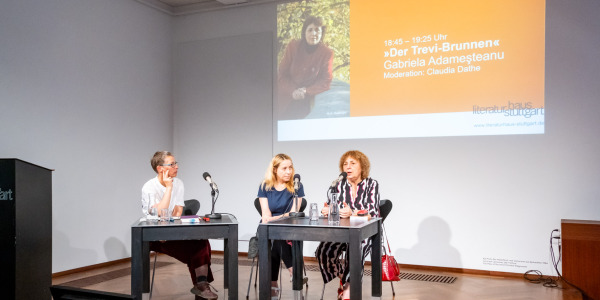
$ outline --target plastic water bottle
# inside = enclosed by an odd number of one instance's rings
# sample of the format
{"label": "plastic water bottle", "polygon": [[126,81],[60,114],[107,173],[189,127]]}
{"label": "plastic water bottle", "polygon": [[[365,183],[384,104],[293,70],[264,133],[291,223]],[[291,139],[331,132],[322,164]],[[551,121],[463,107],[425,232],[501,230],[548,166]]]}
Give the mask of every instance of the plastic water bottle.
{"label": "plastic water bottle", "polygon": [[340,221],[339,209],[338,198],[338,193],[331,193],[331,197],[329,207],[328,221],[329,225],[339,225]]}

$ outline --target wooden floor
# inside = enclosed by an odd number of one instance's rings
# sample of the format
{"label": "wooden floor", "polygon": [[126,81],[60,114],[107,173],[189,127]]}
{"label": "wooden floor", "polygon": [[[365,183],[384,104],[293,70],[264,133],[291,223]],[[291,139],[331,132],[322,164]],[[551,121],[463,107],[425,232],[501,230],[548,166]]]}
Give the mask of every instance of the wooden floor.
{"label": "wooden floor", "polygon": [[[539,284],[534,284],[519,278],[509,278],[439,272],[404,268],[401,272],[409,274],[429,274],[456,277],[454,283],[445,283],[403,279],[394,283],[395,296],[392,295],[392,289],[389,282],[383,282],[383,294],[381,299],[410,300],[438,300],[442,299],[457,300],[477,299],[482,300],[490,299],[535,300],[543,299],[556,300],[581,300],[582,298],[578,291],[570,289],[546,288]],[[130,263],[123,263],[106,267],[53,278],[53,284],[58,284],[82,288],[128,294],[130,293]],[[192,300],[196,298],[189,291],[192,286],[190,277],[186,266],[166,255],[159,255],[153,295],[152,299],[181,299]],[[304,289],[304,299],[320,299],[323,283],[318,267],[310,262],[306,262],[309,287]],[[251,261],[244,256],[239,257],[239,299],[245,299],[248,288]],[[212,269],[215,277],[213,284],[219,291],[219,299],[227,299],[226,293],[223,289],[223,271],[222,256],[213,255]],[[282,300],[293,299],[288,272],[284,270]],[[332,281],[326,286],[324,299],[336,299],[337,283]],[[370,299],[371,276],[364,276],[363,284],[363,299]],[[254,287],[254,280],[250,289],[249,300],[258,299],[258,289]],[[148,299],[149,294],[144,294],[144,299]],[[366,268],[367,275],[370,271]]]}

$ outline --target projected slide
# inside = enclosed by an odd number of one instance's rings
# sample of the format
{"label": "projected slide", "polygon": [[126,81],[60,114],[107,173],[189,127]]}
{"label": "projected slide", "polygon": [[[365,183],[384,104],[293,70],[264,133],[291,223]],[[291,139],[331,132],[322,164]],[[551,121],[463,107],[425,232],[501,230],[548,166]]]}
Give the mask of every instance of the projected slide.
{"label": "projected slide", "polygon": [[338,139],[521,134],[544,134],[544,104],[545,0],[453,0],[421,0],[331,1],[296,2],[280,5],[278,11],[278,75],[275,111],[277,122],[277,137],[278,141]]}

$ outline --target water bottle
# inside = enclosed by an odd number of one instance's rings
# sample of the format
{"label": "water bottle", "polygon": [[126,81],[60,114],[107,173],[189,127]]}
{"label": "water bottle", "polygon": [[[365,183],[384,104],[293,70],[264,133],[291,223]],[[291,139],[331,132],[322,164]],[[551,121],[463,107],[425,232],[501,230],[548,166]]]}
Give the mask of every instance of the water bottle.
{"label": "water bottle", "polygon": [[148,219],[154,222],[158,220],[158,209],[154,207],[153,206],[160,202],[160,199],[158,194],[153,193],[149,193],[148,196],[149,201],[148,204]]}
{"label": "water bottle", "polygon": [[340,221],[339,209],[338,198],[338,193],[331,193],[331,197],[329,207],[328,221],[329,225],[339,225]]}

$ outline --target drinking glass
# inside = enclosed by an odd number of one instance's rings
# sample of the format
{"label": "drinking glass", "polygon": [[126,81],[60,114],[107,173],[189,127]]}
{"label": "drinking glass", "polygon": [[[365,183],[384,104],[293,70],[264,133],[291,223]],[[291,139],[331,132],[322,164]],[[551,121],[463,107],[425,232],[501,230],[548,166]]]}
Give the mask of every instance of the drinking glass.
{"label": "drinking glass", "polygon": [[149,217],[148,219],[153,222],[157,220],[158,220],[158,210],[155,208],[150,208],[149,211]]}
{"label": "drinking glass", "polygon": [[311,203],[310,206],[309,214],[310,216],[310,221],[318,221],[319,217],[319,212],[317,203]]}
{"label": "drinking glass", "polygon": [[169,221],[170,217],[169,209],[167,208],[163,208],[162,210],[161,208],[160,219],[162,221]]}

